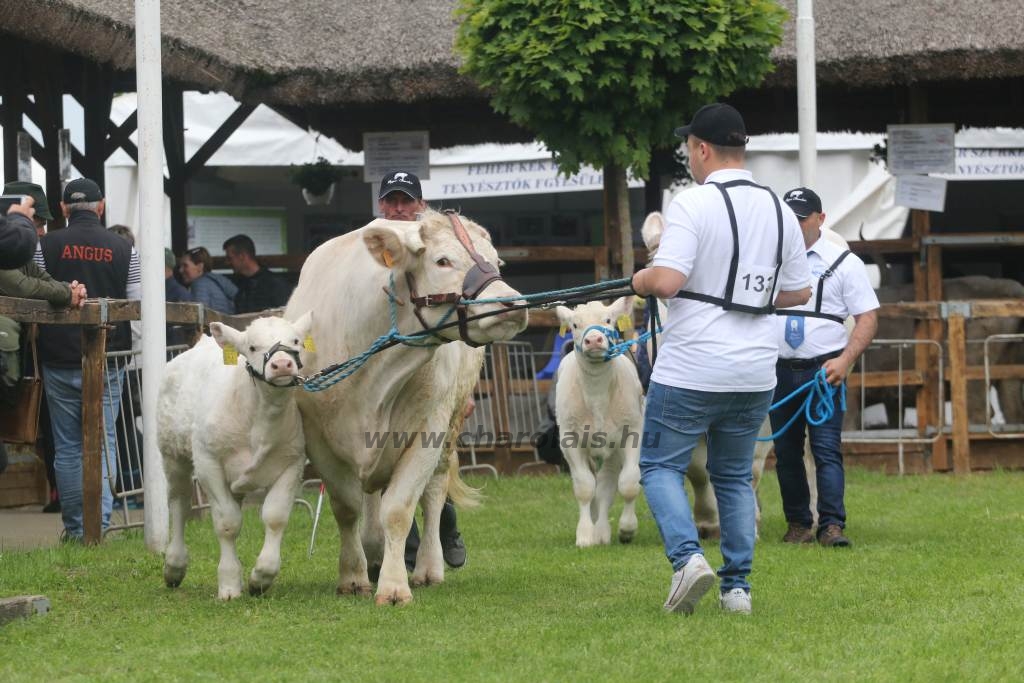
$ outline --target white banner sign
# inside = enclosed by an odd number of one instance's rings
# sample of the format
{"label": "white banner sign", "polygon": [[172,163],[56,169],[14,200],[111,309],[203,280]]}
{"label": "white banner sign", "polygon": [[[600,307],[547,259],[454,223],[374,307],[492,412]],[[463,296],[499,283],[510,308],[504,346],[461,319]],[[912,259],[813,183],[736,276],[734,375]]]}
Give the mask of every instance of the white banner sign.
{"label": "white banner sign", "polygon": [[430,177],[429,150],[429,135],[427,131],[403,131],[399,132],[376,132],[363,134],[364,154],[364,182],[379,182],[389,171],[400,170],[411,172],[422,180]]}
{"label": "white banner sign", "polygon": [[888,125],[888,155],[887,162],[890,172],[894,175],[940,173],[953,173],[955,169],[955,128],[953,124],[913,124],[909,125]]}
{"label": "white banner sign", "polygon": [[[568,177],[559,174],[555,162],[549,159],[535,159],[533,160],[491,162],[451,166],[434,166],[431,180],[422,183],[425,199],[431,201],[461,198],[541,194],[601,190],[603,186],[603,170],[584,165],[578,173]],[[630,179],[628,184],[630,188],[643,187],[643,181]]]}
{"label": "white banner sign", "polygon": [[927,176],[896,176],[895,204],[914,209],[919,209],[940,212],[944,211],[944,207],[947,181],[942,178],[935,178]]}
{"label": "white banner sign", "polygon": [[1024,148],[957,148],[956,153],[956,175],[945,175],[941,176],[953,180],[1024,180]]}

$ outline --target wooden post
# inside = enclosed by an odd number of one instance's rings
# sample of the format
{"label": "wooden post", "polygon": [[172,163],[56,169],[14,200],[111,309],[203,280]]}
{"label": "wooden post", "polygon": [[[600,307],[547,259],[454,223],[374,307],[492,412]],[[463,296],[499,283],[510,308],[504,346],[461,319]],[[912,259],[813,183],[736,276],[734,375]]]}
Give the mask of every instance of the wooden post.
{"label": "wooden post", "polygon": [[948,343],[950,359],[950,384],[953,409],[952,413],[953,469],[956,474],[966,474],[970,472],[970,448],[968,424],[969,419],[967,407],[967,382],[965,374],[966,364],[966,341],[965,320],[962,314],[957,312],[950,315],[948,319],[949,338]]}
{"label": "wooden post", "polygon": [[106,367],[105,354],[106,326],[82,326],[82,458],[82,482],[84,542],[88,544],[97,544],[103,539],[101,526],[103,481],[102,462],[104,445],[106,440],[103,422],[103,396]]}
{"label": "wooden post", "polygon": [[492,401],[494,421],[493,427],[495,431],[494,438],[495,466],[497,470],[503,474],[514,474],[511,457],[511,443],[499,440],[499,435],[511,433],[509,399],[511,388],[511,380],[509,363],[508,350],[503,344],[493,344],[490,348],[493,372],[492,383]]}

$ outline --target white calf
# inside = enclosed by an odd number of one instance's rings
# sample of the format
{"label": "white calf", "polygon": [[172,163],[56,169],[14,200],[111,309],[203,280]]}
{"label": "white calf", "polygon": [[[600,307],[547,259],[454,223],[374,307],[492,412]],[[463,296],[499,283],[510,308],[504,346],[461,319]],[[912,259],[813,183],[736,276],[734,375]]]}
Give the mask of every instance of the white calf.
{"label": "white calf", "polygon": [[605,354],[610,346],[613,327],[617,317],[631,313],[632,297],[624,297],[608,307],[594,301],[571,309],[558,307],[557,312],[562,324],[571,328],[576,351],[561,361],[556,379],[556,404],[562,449],[569,466],[580,514],[576,532],[576,546],[583,547],[610,543],[611,532],[608,514],[617,487],[625,502],[619,521],[619,541],[629,543],[636,533],[635,500],[640,491],[639,443],[643,420],[643,400],[641,387],[634,364],[623,354],[605,361]]}
{"label": "white calf", "polygon": [[[242,521],[241,502],[247,490],[268,489],[261,511],[265,529],[265,543],[249,578],[249,593],[258,594],[268,590],[280,569],[280,545],[299,483],[305,458],[305,442],[294,389],[288,388],[299,372],[298,353],[311,326],[310,313],[293,323],[275,317],[255,319],[243,333],[217,322],[209,324],[213,338],[204,336],[194,347],[168,363],[159,398],[159,444],[168,480],[171,538],[165,553],[164,579],[169,588],[179,586],[189,565],[183,530],[191,505],[193,468],[210,502],[213,525],[220,542],[221,557],[218,569],[218,597],[224,601],[242,595],[242,569],[234,547]],[[226,365],[221,347],[232,346],[242,357],[235,365]]]}

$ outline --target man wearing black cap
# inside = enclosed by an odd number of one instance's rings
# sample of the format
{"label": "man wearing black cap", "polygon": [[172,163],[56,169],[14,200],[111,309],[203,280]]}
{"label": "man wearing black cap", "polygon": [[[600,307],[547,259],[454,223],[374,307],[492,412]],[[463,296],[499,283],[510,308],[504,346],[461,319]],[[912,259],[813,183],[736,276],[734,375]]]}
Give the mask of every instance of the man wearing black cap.
{"label": "man wearing black cap", "polygon": [[[878,299],[870,284],[863,262],[847,250],[821,235],[825,217],[819,196],[809,188],[800,187],[785,193],[784,201],[799,220],[814,282],[812,301],[777,318],[777,331],[779,351],[775,397],[781,399],[813,379],[820,369],[824,369],[827,381],[836,387],[842,384],[851,366],[873,339],[877,329]],[[770,412],[773,432],[779,432],[793,417],[796,421],[775,439],[778,478],[788,529],[782,541],[789,543],[808,543],[814,540],[809,490],[803,460],[805,430],[808,434],[816,469],[818,524],[817,540],[822,546],[845,547],[851,544],[845,535],[844,476],[841,446],[841,433],[844,414],[837,393],[832,417],[819,425],[808,424],[798,401],[792,401]],[[851,314],[856,322],[848,339],[844,322]]]}
{"label": "man wearing black cap", "polygon": [[769,189],[755,184],[743,165],[747,136],[741,114],[728,104],[712,104],[701,108],[676,134],[686,139],[691,173],[699,185],[678,194],[665,212],[666,228],[651,267],[635,273],[632,282],[637,294],[669,299],[668,314],[646,401],[644,434],[658,434],[659,439],[644,438],[641,450],[642,484],[674,572],[664,610],[691,614],[699,600],[715,583],[715,574],[704,557],[683,484],[696,441],[706,434],[709,471],[719,508],[723,567],[717,572],[721,580],[719,606],[728,613],[751,613],[748,577],[753,563],[756,505],[751,483],[755,439],[768,411],[774,387],[777,351],[774,308],[801,304],[808,301],[810,276],[798,223]]}
{"label": "man wearing black cap", "polygon": [[[82,282],[92,296],[119,299],[139,299],[142,292],[138,254],[127,241],[106,229],[100,220],[105,208],[103,193],[95,181],[81,178],[69,182],[64,188],[61,205],[64,216],[68,219],[67,228],[47,234],[41,239],[35,262],[58,280]],[[61,510],[65,529],[64,536],[67,541],[81,540],[83,534],[81,397],[82,383],[82,355],[80,329],[69,325],[41,325],[38,345],[55,446],[55,471],[61,498]],[[107,450],[116,453],[116,421],[119,414],[122,373],[113,368],[107,368],[103,401]],[[107,350],[128,350],[132,341],[129,325],[125,322],[116,324],[107,336]],[[108,485],[102,487],[102,526],[108,527],[112,506],[112,494]],[[103,477],[116,476],[117,458],[104,458]]]}
{"label": "man wearing black cap", "polygon": [[44,190],[39,184],[22,181],[12,181],[5,184],[2,194],[9,195],[25,195],[32,198],[35,212],[32,218],[36,229],[37,235],[40,239],[46,232],[47,222],[53,220]]}
{"label": "man wearing black cap", "polygon": [[[378,207],[385,220],[413,221],[426,210],[427,206],[422,197],[422,190],[419,178],[413,173],[395,169],[382,178],[378,195]],[[442,508],[440,523],[440,536],[443,558],[451,568],[459,568],[465,564],[467,556],[465,545],[457,526],[457,514],[453,504],[449,498]],[[407,567],[411,572],[415,567],[415,561],[420,542],[418,528],[415,517],[406,542],[405,559]],[[465,409],[465,417],[469,416],[475,408],[475,403],[471,398]]]}
{"label": "man wearing black cap", "polygon": [[5,269],[19,268],[32,259],[32,255],[37,245],[37,237],[32,220],[34,214],[33,201],[30,197],[17,204],[12,204],[8,209],[5,215],[0,216],[0,268]]}

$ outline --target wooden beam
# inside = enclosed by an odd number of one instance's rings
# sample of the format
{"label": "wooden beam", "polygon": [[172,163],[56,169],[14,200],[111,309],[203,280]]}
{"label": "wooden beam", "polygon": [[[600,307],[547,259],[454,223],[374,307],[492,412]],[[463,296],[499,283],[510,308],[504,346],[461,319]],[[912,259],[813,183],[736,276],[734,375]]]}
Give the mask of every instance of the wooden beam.
{"label": "wooden beam", "polygon": [[84,75],[84,117],[85,141],[84,158],[79,170],[84,176],[93,180],[105,190],[105,162],[107,157],[105,147],[113,96],[112,68],[108,65],[86,62],[83,67]]}
{"label": "wooden beam", "polygon": [[221,125],[184,165],[184,176],[186,181],[192,179],[195,175],[248,117],[256,109],[256,105],[246,104],[240,104]]}
{"label": "wooden beam", "polygon": [[47,597],[40,595],[32,595],[28,596],[19,596],[4,598],[0,598],[0,626],[17,619],[24,618],[47,613],[50,609],[50,602]]}
{"label": "wooden beam", "polygon": [[120,148],[125,149],[137,162],[137,148],[130,138],[130,136],[137,128],[137,111],[133,111],[123,123],[118,126],[108,119],[107,138],[105,145],[105,153],[107,159]]}
{"label": "wooden beam", "polygon": [[169,177],[165,181],[165,191],[170,201],[172,250],[177,254],[184,253],[188,248],[186,196],[186,185],[184,133],[183,91],[180,85],[164,80],[163,89],[163,141]]}
{"label": "wooden beam", "polygon": [[965,319],[959,315],[954,315],[949,318],[949,338],[950,374],[949,379],[953,409],[952,439],[953,443],[953,469],[956,474],[965,474],[970,472],[970,461],[969,420],[967,412],[967,386],[965,374],[966,360],[966,348]]}
{"label": "wooden beam", "polygon": [[0,125],[3,129],[4,182],[17,180],[17,133],[23,129],[22,117],[26,101],[22,50],[7,40],[0,41],[0,59],[3,63],[4,75],[0,80],[0,95],[3,101],[2,113],[0,111]]}
{"label": "wooden beam", "polygon": [[82,347],[82,384],[81,407],[82,433],[82,502],[84,541],[87,545],[98,544],[102,539],[102,491],[105,484],[102,472],[103,449],[106,439],[103,421],[103,395],[106,372],[105,350],[106,342],[106,326],[85,326],[81,327]]}

